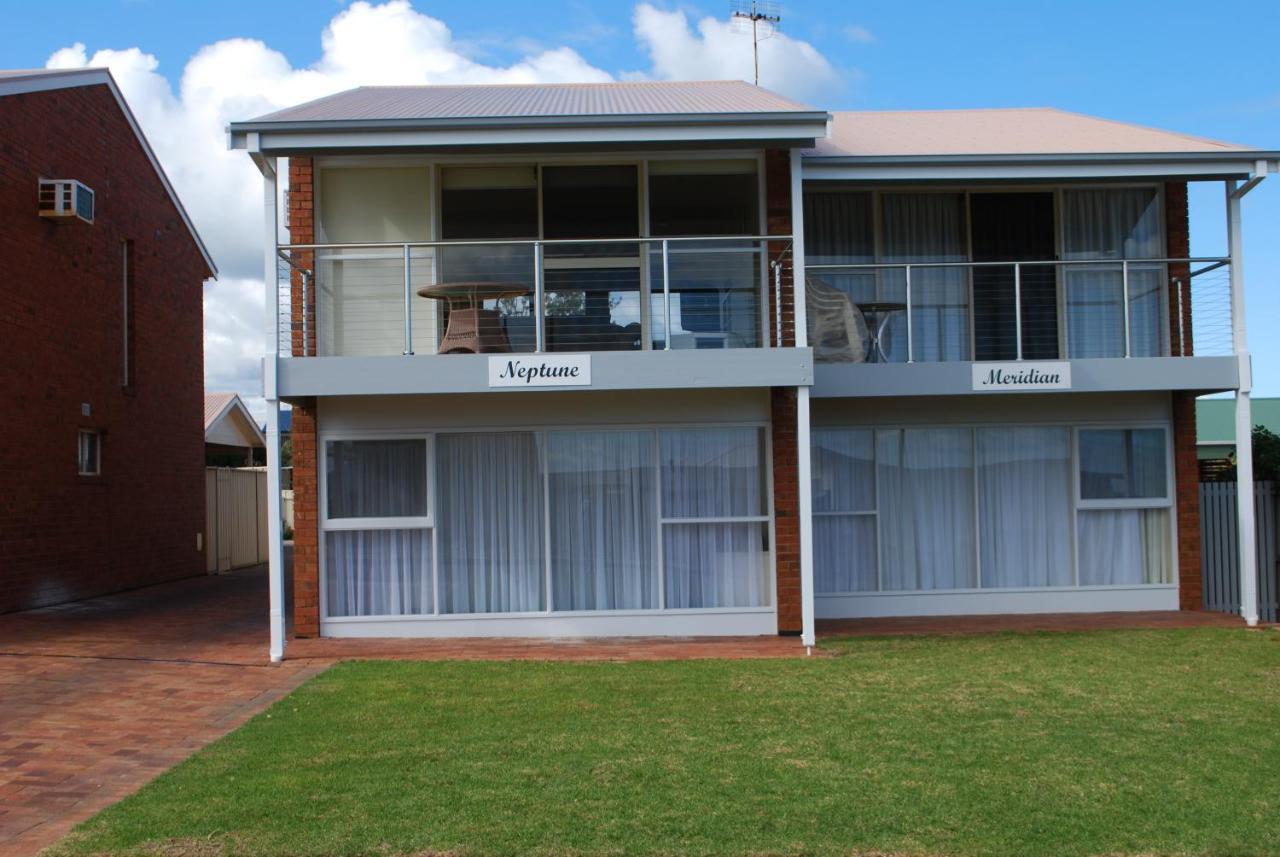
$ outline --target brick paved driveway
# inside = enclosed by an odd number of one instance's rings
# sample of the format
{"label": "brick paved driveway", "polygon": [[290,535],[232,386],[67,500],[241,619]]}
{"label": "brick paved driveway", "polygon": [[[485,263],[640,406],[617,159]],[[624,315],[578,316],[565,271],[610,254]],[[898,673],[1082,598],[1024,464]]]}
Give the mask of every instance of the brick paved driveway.
{"label": "brick paved driveway", "polygon": [[266,619],[265,572],[257,569],[224,576],[199,578],[58,607],[0,616],[0,856],[32,854],[60,838],[75,824],[126,795],[210,741],[223,735],[324,667],[316,662],[296,661],[274,666],[265,663]]}

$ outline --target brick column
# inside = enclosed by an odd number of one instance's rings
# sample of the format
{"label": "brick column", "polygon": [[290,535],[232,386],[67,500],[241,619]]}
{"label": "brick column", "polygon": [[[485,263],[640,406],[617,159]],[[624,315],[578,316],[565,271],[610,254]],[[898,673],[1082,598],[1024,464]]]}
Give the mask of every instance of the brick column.
{"label": "brick column", "polygon": [[1177,543],[1179,606],[1181,610],[1199,610],[1203,608],[1199,482],[1199,470],[1196,445],[1195,391],[1176,391],[1172,393],[1173,437],[1175,472],[1175,510],[1178,536]]}
{"label": "brick column", "polygon": [[[291,255],[293,263],[290,279],[291,287],[291,343],[293,356],[315,356],[315,275],[311,276],[310,289],[304,289],[302,269],[314,270],[314,253],[307,251],[301,251]],[[313,163],[311,158],[290,157],[287,208],[290,244],[310,244],[315,242],[314,217],[314,188]]]}
{"label": "brick column", "polygon": [[[1170,354],[1177,356],[1188,356],[1193,353],[1192,340],[1190,264],[1169,264],[1169,288]],[[1190,258],[1188,193],[1186,182],[1171,182],[1164,185],[1167,251],[1168,258]]]}
{"label": "brick column", "polygon": [[294,516],[293,587],[293,631],[295,637],[314,637],[319,635],[319,569],[318,484],[317,475],[318,453],[315,399],[293,403],[291,437],[293,470]]}
{"label": "brick column", "polygon": [[[798,635],[802,631],[797,423],[797,392],[792,386],[771,388],[770,402],[775,532],[775,553],[778,627],[780,635]],[[769,323],[766,341],[775,346],[790,347],[795,346],[795,306],[790,241],[770,243],[768,250],[769,263],[782,258],[781,293],[776,295],[773,268],[769,268],[769,308],[763,316]],[[787,150],[770,150],[766,152],[765,167],[767,233],[788,235],[792,232],[790,156]],[[776,341],[779,305],[781,309],[781,342]]]}

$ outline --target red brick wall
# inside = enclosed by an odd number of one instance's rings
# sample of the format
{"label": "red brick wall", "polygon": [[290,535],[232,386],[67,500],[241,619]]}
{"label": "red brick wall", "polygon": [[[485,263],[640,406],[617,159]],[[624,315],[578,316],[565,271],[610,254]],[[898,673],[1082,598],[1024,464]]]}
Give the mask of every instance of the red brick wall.
{"label": "red brick wall", "polygon": [[[314,399],[293,403],[292,443],[294,492],[293,629],[295,637],[319,636],[319,549],[316,408]],[[291,244],[314,244],[314,187],[313,164],[311,158],[290,158],[289,162],[288,217]],[[294,355],[315,354],[314,300],[310,292],[304,309],[302,279],[296,267],[292,276],[293,350]],[[311,269],[313,254],[303,251],[294,256],[295,265]],[[304,310],[309,318],[304,342],[301,320]]]}
{"label": "red brick wall", "polygon": [[314,637],[319,635],[319,593],[318,506],[316,408],[314,399],[293,402],[291,437],[293,470],[294,510],[293,604],[293,632],[296,637]]}
{"label": "red brick wall", "polygon": [[[106,85],[0,97],[0,401],[0,612],[58,603],[204,573],[204,559],[196,540],[204,528],[202,282],[209,274],[194,242]],[[37,217],[38,178],[77,178],[96,191],[96,223],[53,223]],[[133,241],[132,384],[123,388],[123,241]],[[101,477],[77,475],[77,432],[81,427],[103,432]],[[90,405],[90,416],[82,416],[81,403]]]}
{"label": "red brick wall", "polygon": [[[1190,267],[1187,263],[1169,265],[1169,309],[1171,354],[1177,356],[1193,354],[1192,342]],[[1168,259],[1190,258],[1189,215],[1187,185],[1184,181],[1165,184],[1165,208],[1167,249]]]}
{"label": "red brick wall", "polygon": [[1198,610],[1203,608],[1201,561],[1201,541],[1199,487],[1199,469],[1196,446],[1195,392],[1176,391],[1172,393],[1173,435],[1175,466],[1175,504],[1177,532],[1177,555],[1179,574],[1179,605],[1182,610]]}
{"label": "red brick wall", "polygon": [[[772,456],[774,491],[776,580],[779,634],[799,634],[802,629],[800,581],[800,546],[798,494],[797,397],[795,388],[771,389]],[[771,150],[766,153],[766,200],[767,234],[790,234],[792,229],[790,159],[787,150]],[[789,242],[778,242],[770,246],[770,262],[782,257],[781,300],[782,342],[775,342],[778,301],[774,293],[774,279],[770,270],[769,306],[767,316],[770,325],[768,341],[776,345],[795,346],[795,303]]]}

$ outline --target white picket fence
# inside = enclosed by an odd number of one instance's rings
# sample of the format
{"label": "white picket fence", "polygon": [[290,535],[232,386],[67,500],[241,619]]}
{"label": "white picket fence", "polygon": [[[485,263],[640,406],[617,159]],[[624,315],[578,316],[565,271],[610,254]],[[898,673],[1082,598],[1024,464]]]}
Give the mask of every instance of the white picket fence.
{"label": "white picket fence", "polygon": [[266,562],[268,545],[266,521],[267,497],[267,475],[265,469],[242,469],[207,467],[206,472],[206,572],[216,573]]}

